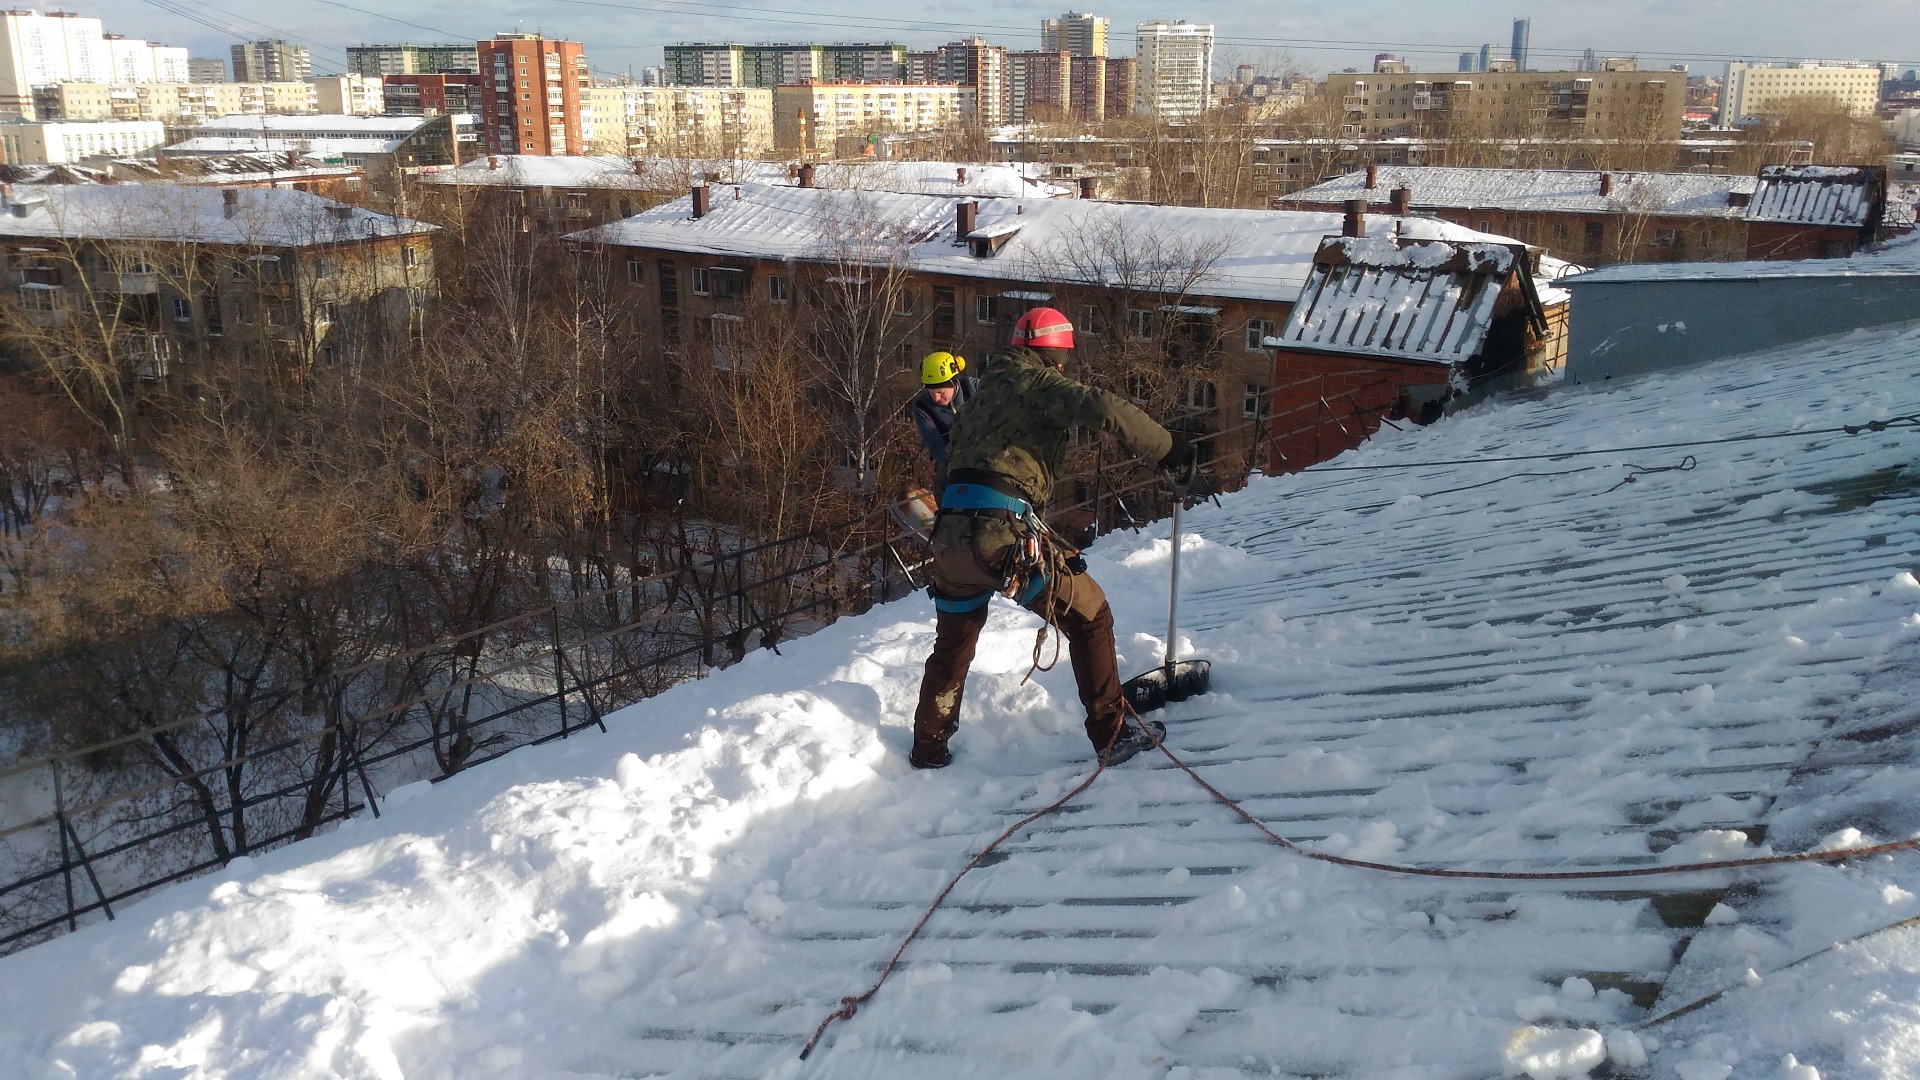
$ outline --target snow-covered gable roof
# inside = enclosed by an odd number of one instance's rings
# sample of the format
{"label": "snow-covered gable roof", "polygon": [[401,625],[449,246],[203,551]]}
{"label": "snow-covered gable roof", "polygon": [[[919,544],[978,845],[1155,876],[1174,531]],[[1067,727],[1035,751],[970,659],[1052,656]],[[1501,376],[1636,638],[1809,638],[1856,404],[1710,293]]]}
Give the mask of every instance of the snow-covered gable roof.
{"label": "snow-covered gable roof", "polygon": [[[793,187],[795,166],[785,161],[710,159],[631,159],[619,157],[518,155],[487,155],[452,169],[422,175],[423,182],[452,185],[566,188],[599,188],[676,193],[697,181],[731,185],[743,183]],[[914,194],[991,198],[1053,198],[1071,195],[1070,189],[1039,179],[1045,167],[1036,165],[903,161],[822,162],[815,166],[814,186],[821,188],[884,191]]]}
{"label": "snow-covered gable roof", "polygon": [[[297,190],[270,188],[221,189],[213,186],[160,184],[118,184],[114,185],[37,187],[27,196],[16,196],[0,214],[0,238],[95,239],[295,248],[357,241],[379,236],[419,235],[436,228],[415,220],[374,212]],[[225,193],[232,190],[236,200],[233,214],[226,213]]]}
{"label": "snow-covered gable roof", "polygon": [[624,157],[599,156],[484,155],[453,168],[423,174],[419,179],[424,183],[440,185],[533,188],[595,188],[656,191],[664,186],[665,178],[651,178],[636,171],[634,163]]}
{"label": "snow-covered gable roof", "polygon": [[1335,238],[1326,239],[1316,257],[1311,276],[1277,339],[1284,347],[1449,364],[1470,360],[1483,348],[1497,303],[1516,261],[1515,249],[1493,244],[1398,241],[1388,238]]}
{"label": "snow-covered gable roof", "polygon": [[1876,223],[1873,217],[1882,204],[1881,182],[1873,170],[1854,167],[1795,166],[1769,166],[1762,169],[1758,187],[1746,215],[1749,221],[1761,222],[1862,228]]}
{"label": "snow-covered gable roof", "polygon": [[[1411,188],[1411,207],[1434,209],[1485,209],[1544,212],[1625,213],[1738,218],[1743,211],[1728,196],[1753,194],[1757,183],[1756,177],[1667,173],[1489,168],[1414,167],[1378,166],[1375,187],[1367,188],[1365,171],[1353,172],[1284,197],[1284,203],[1319,204],[1362,198],[1384,205],[1395,188]],[[1611,175],[1609,195],[1601,195],[1602,176]]]}
{"label": "snow-covered gable roof", "polygon": [[[713,188],[708,215],[693,220],[690,198],[681,198],[622,221],[571,235],[577,241],[727,256],[796,260],[891,259],[895,251],[870,245],[901,241],[915,270],[997,280],[1147,287],[1142,275],[1160,280],[1179,275],[1184,265],[1205,267],[1186,291],[1196,295],[1291,303],[1306,282],[1322,238],[1341,232],[1342,215],[1295,211],[1214,209],[1063,199],[980,201],[975,235],[1007,238],[990,257],[977,257],[955,235],[955,200],[936,196],[747,184]],[[1368,222],[1369,236],[1476,243],[1509,241],[1432,219],[1373,217]]]}
{"label": "snow-covered gable roof", "polygon": [[195,136],[162,148],[157,152],[161,157],[180,156],[223,155],[294,152],[317,158],[339,158],[355,155],[390,154],[398,150],[405,139],[370,140],[357,138],[316,138],[269,135],[263,136]]}
{"label": "snow-covered gable roof", "polygon": [[210,119],[194,126],[192,131],[199,136],[244,136],[266,134],[287,137],[306,135],[321,138],[389,139],[410,134],[431,118],[420,116],[370,116],[335,114],[302,114],[280,115],[232,114]]}

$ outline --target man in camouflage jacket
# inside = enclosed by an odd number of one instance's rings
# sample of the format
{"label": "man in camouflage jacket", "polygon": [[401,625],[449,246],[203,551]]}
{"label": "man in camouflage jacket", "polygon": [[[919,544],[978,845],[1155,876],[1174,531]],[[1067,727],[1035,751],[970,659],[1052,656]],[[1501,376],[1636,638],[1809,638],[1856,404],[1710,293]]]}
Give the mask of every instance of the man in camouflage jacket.
{"label": "man in camouflage jacket", "polygon": [[[1061,313],[1044,307],[1027,313],[1014,330],[1015,347],[989,370],[950,434],[942,511],[932,534],[931,588],[938,609],[935,645],[927,663],[915,720],[911,763],[918,768],[939,768],[949,763],[948,739],[956,731],[965,682],[992,596],[1018,577],[1037,514],[1047,506],[1076,426],[1112,432],[1138,455],[1165,468],[1183,468],[1194,459],[1193,447],[1114,394],[1075,382],[1060,372],[1072,346],[1072,327]],[[1123,731],[1124,711],[1110,608],[1099,585],[1079,565],[1048,558],[1039,581],[1015,581],[1016,599],[1065,635],[1090,741],[1113,764],[1152,744],[1143,733]]]}

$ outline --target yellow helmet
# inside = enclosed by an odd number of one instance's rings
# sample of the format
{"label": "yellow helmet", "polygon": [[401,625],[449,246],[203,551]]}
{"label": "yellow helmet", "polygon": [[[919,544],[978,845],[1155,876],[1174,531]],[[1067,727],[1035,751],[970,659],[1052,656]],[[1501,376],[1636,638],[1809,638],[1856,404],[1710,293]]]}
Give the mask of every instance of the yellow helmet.
{"label": "yellow helmet", "polygon": [[937,351],[927,355],[922,362],[922,382],[924,386],[940,386],[952,383],[967,366],[964,358],[945,351]]}

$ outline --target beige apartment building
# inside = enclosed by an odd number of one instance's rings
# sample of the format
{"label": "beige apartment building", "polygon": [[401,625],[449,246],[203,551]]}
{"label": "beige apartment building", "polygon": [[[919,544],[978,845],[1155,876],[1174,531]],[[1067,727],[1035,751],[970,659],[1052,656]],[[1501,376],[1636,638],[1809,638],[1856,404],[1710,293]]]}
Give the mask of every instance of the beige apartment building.
{"label": "beige apartment building", "polygon": [[381,115],[385,108],[383,80],[379,77],[350,73],[341,75],[323,76],[310,80],[314,90],[316,111],[326,114],[351,115]]}
{"label": "beige apartment building", "polygon": [[583,126],[590,153],[632,158],[659,157],[704,157],[733,158],[762,156],[773,148],[773,90],[743,86],[625,86],[591,87],[583,94]]}
{"label": "beige apartment building", "polygon": [[168,83],[112,84],[67,82],[39,88],[34,91],[35,113],[45,119],[75,121],[144,121],[164,123],[190,123],[226,115],[303,114],[319,111],[315,85],[304,82],[262,83]]}
{"label": "beige apartment building", "polygon": [[15,119],[0,125],[0,140],[7,164],[64,164],[100,157],[128,157],[144,154],[167,143],[165,125],[159,122],[103,120],[79,121],[32,121]]}
{"label": "beige apartment building", "polygon": [[842,156],[855,152],[871,136],[944,130],[961,122],[966,109],[960,86],[922,83],[863,84],[834,82],[777,87],[773,92],[774,144],[780,151],[812,156]]}
{"label": "beige apartment building", "polygon": [[1882,71],[1874,65],[1766,65],[1735,62],[1727,65],[1717,126],[1729,129],[1751,118],[1779,113],[1786,104],[1796,98],[1824,97],[1839,100],[1854,116],[1873,117],[1878,102]]}
{"label": "beige apartment building", "polygon": [[1467,73],[1392,72],[1332,74],[1322,91],[1341,106],[1345,118],[1341,135],[1351,138],[1390,136],[1441,137],[1678,139],[1680,134],[1686,95],[1686,73],[1673,71],[1545,72],[1494,71]]}

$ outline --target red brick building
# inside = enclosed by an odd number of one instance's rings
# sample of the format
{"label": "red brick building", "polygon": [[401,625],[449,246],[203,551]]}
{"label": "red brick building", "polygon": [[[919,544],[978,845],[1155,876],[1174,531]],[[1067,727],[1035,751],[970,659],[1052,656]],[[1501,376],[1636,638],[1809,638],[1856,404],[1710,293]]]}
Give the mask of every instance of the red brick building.
{"label": "red brick building", "polygon": [[493,40],[477,42],[481,79],[481,135],[487,151],[498,154],[558,155],[585,153],[586,147],[583,131],[582,99],[591,82],[583,45],[579,42],[547,39],[539,34],[498,34]]}
{"label": "red brick building", "polygon": [[1887,212],[1887,175],[1883,166],[1769,166],[1761,171],[1758,185],[1745,216],[1748,224],[1746,258],[1772,260],[1848,257],[1877,239]]}

